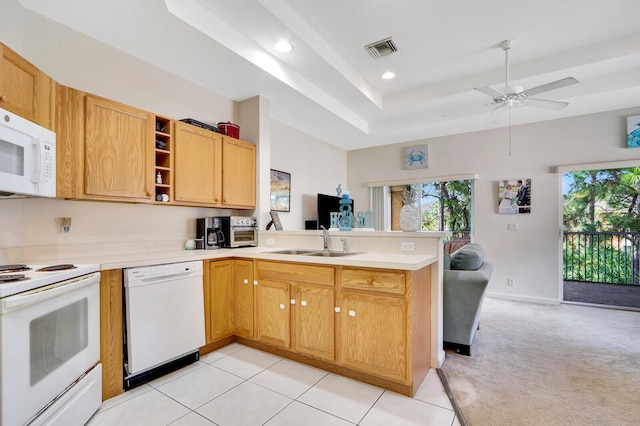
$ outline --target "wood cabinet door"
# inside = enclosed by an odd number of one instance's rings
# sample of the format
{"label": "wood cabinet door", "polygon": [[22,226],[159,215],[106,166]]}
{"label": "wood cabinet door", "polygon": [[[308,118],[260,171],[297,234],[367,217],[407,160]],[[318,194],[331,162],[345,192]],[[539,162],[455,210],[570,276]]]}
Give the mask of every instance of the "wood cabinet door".
{"label": "wood cabinet door", "polygon": [[257,339],[269,344],[286,348],[290,348],[290,291],[289,284],[281,282],[259,279],[256,293]]}
{"label": "wood cabinet door", "polygon": [[85,105],[84,184],[84,192],[90,196],[123,198],[132,201],[152,201],[153,191],[153,116],[145,111],[105,99],[87,96]]}
{"label": "wood cabinet door", "polygon": [[235,260],[235,291],[236,295],[235,304],[235,334],[239,336],[250,338],[254,338],[254,300],[253,267],[253,261],[249,260]]}
{"label": "wood cabinet door", "polygon": [[256,146],[250,143],[225,137],[223,144],[223,203],[225,206],[241,208],[255,208],[256,199]]}
{"label": "wood cabinet door", "polygon": [[1,107],[50,129],[54,129],[54,113],[55,109],[54,102],[55,84],[52,79],[12,50],[0,43],[0,107]]}
{"label": "wood cabinet door", "polygon": [[404,299],[365,294],[359,294],[344,292],[341,295],[341,346],[340,361],[346,365],[373,374],[403,381],[407,380],[407,303]]}
{"label": "wood cabinet door", "polygon": [[295,304],[292,308],[292,348],[298,352],[315,357],[331,361],[335,360],[335,293],[333,288],[316,286],[296,285],[292,288]]}
{"label": "wood cabinet door", "polygon": [[205,329],[207,344],[228,336],[232,335],[234,330],[233,313],[233,308],[235,299],[233,281],[233,260],[227,260],[223,261],[207,261],[204,280],[205,316]]}
{"label": "wood cabinet door", "polygon": [[176,201],[180,202],[215,205],[222,204],[222,183],[221,175],[222,163],[222,137],[216,133],[202,129],[186,123],[176,122],[174,126],[174,196]]}

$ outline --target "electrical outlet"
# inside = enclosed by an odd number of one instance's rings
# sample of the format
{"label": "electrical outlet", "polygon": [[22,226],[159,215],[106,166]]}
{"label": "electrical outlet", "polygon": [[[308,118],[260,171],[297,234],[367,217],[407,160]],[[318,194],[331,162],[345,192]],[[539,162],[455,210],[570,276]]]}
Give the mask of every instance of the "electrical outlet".
{"label": "electrical outlet", "polygon": [[415,244],[412,242],[401,242],[401,250],[404,251],[415,251]]}
{"label": "electrical outlet", "polygon": [[269,246],[275,246],[275,239],[271,238],[268,238],[266,241],[266,245]]}
{"label": "electrical outlet", "polygon": [[518,224],[516,223],[508,223],[508,231],[518,231]]}
{"label": "electrical outlet", "polygon": [[508,280],[508,286],[515,286],[515,279],[513,277],[509,277]]}

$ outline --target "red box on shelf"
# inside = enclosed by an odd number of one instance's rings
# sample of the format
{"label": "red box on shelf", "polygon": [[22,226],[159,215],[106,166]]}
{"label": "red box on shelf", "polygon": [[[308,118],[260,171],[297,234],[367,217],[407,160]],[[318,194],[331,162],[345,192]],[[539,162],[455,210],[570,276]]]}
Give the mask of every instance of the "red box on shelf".
{"label": "red box on shelf", "polygon": [[240,128],[239,126],[230,122],[221,122],[216,125],[222,134],[235,138],[239,138],[239,134]]}

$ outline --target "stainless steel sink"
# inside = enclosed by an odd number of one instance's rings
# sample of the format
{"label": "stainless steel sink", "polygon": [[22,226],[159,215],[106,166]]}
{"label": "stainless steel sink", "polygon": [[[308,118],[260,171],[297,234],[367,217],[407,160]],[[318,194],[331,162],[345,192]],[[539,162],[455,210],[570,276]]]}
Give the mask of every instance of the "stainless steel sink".
{"label": "stainless steel sink", "polygon": [[285,249],[287,250],[269,251],[268,253],[280,254],[301,255],[306,255],[308,254],[317,252],[319,250],[303,249]]}
{"label": "stainless steel sink", "polygon": [[307,256],[329,257],[340,257],[354,255],[359,254],[361,253],[355,252],[354,252],[332,251],[320,251],[316,252],[307,254]]}
{"label": "stainless steel sink", "polygon": [[297,255],[307,256],[330,257],[340,257],[358,254],[361,254],[358,252],[330,251],[316,250],[306,249],[286,249],[284,250],[270,251],[266,253],[280,254]]}

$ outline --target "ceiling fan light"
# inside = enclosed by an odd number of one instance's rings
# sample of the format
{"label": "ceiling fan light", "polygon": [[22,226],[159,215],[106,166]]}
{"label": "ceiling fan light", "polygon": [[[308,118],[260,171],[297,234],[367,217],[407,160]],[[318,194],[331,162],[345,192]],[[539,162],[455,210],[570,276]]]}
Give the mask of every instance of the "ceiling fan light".
{"label": "ceiling fan light", "polygon": [[285,40],[282,40],[277,42],[274,46],[275,50],[281,53],[287,53],[291,51],[292,50],[292,46],[289,42]]}

